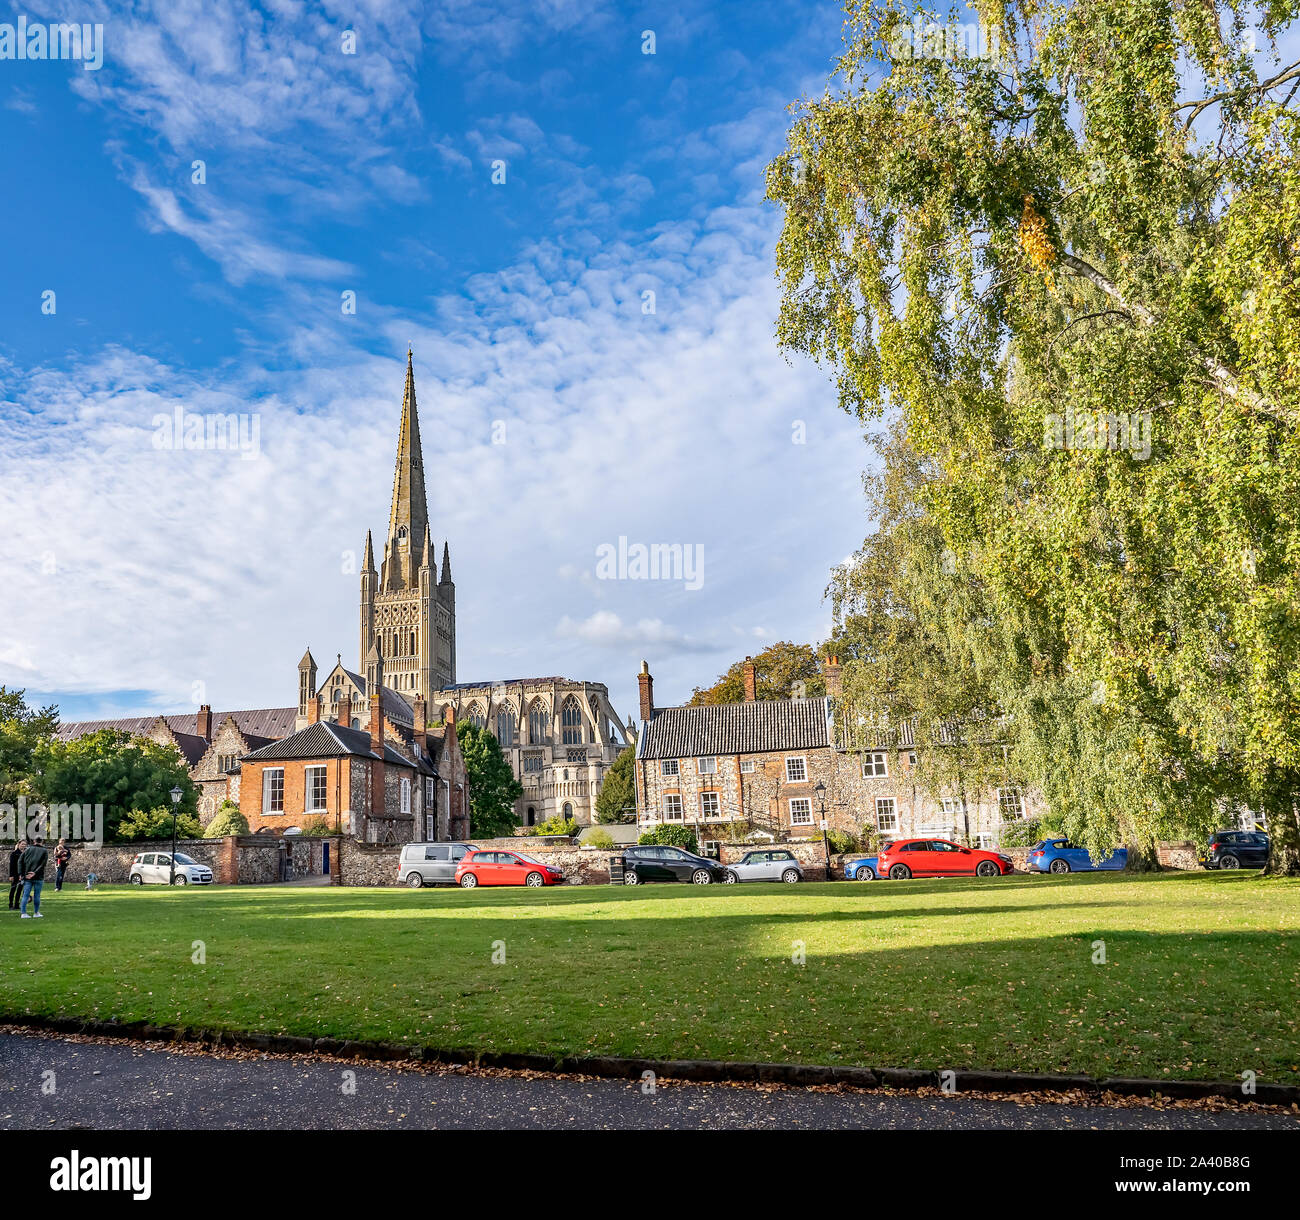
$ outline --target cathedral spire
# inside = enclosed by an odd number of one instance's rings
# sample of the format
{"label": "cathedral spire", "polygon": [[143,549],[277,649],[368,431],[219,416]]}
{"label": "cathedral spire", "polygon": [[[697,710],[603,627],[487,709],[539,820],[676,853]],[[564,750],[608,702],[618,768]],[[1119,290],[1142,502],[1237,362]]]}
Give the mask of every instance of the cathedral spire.
{"label": "cathedral spire", "polygon": [[373,551],[372,534],[368,529],[363,560],[363,572],[374,572],[375,568]]}
{"label": "cathedral spire", "polygon": [[433,546],[429,529],[426,522],[423,543],[421,566],[423,568],[431,568],[433,564]]}
{"label": "cathedral spire", "polygon": [[408,347],[408,361],[398,441],[388,539],[382,584],[385,589],[413,588],[417,570],[417,550],[428,527],[423,463],[413,369],[413,353]]}
{"label": "cathedral spire", "polygon": [[444,546],[442,562],[441,574],[439,583],[449,583],[451,580],[451,573],[449,555],[449,543],[445,541]]}

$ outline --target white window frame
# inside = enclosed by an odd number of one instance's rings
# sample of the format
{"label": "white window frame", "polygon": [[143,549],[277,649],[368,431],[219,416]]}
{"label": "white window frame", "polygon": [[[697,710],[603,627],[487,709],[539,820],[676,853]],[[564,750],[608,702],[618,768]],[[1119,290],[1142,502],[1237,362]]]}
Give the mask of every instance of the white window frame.
{"label": "white window frame", "polygon": [[706,756],[697,758],[697,774],[702,775],[713,775],[717,773],[717,760],[716,756]]}
{"label": "white window frame", "polygon": [[412,789],[409,777],[402,777],[400,780],[400,809],[402,814],[411,814],[411,809]]}
{"label": "white window frame", "polygon": [[[813,826],[812,801],[810,797],[789,798],[789,813],[791,826]],[[805,816],[796,816],[796,806],[802,806],[798,813]]]}
{"label": "white window frame", "polygon": [[[1002,822],[1016,822],[1023,821],[1025,817],[1024,803],[1022,790],[1017,786],[1008,786],[1010,787],[997,789],[999,816]],[[1014,812],[1012,816],[1007,816],[1007,801],[1014,799]]]}
{"label": "white window frame", "polygon": [[[262,774],[262,814],[267,815],[276,815],[284,813],[284,768],[279,766],[274,768],[264,768]],[[272,808],[273,777],[278,777],[279,783],[279,808]]]}
{"label": "white window frame", "polygon": [[676,793],[668,793],[663,796],[662,820],[666,822],[680,822],[684,820],[684,813],[681,794]]}
{"label": "white window frame", "polygon": [[[306,812],[318,812],[325,811],[328,806],[328,770],[325,765],[313,764],[304,767],[304,804]],[[319,772],[322,780],[320,785],[322,792],[320,803],[316,803],[314,799],[314,790],[316,786],[316,776]]]}
{"label": "white window frame", "polygon": [[680,772],[679,763],[677,759],[665,759],[661,761],[661,776],[668,777],[678,777]]}
{"label": "white window frame", "polygon": [[996,848],[997,844],[997,837],[995,833],[991,832],[976,832],[973,836],[973,845],[976,849],[983,850],[992,850]]}
{"label": "white window frame", "polygon": [[740,773],[747,774],[755,772],[756,768],[756,761],[752,758],[740,759]]}
{"label": "white window frame", "polygon": [[[785,777],[786,783],[808,783],[808,773],[806,755],[797,756],[786,756],[784,760]],[[791,774],[791,763],[797,763],[802,774],[796,777]]]}
{"label": "white window frame", "polygon": [[862,778],[888,778],[889,774],[887,751],[874,751],[864,754],[862,762]]}
{"label": "white window frame", "polygon": [[[718,820],[722,818],[720,793],[715,790],[707,790],[699,793],[700,815],[702,820]],[[711,798],[714,808],[711,814],[706,808],[706,798]]]}
{"label": "white window frame", "polygon": [[[892,832],[897,832],[898,826],[898,819],[896,800],[892,797],[877,797],[876,802],[876,818],[877,828],[881,833]],[[889,820],[889,825],[885,824],[886,815]]]}
{"label": "white window frame", "polygon": [[946,818],[950,818],[953,826],[957,825],[966,812],[962,798],[940,798],[940,811]]}

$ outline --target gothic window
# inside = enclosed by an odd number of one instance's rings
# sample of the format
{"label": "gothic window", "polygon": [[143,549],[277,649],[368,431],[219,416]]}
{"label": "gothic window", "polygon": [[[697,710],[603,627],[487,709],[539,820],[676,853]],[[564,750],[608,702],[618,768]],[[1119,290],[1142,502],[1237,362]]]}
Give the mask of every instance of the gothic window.
{"label": "gothic window", "polygon": [[532,703],[529,710],[529,736],[531,744],[540,744],[545,742],[549,736],[548,716],[546,707],[543,701],[536,698]]}
{"label": "gothic window", "polygon": [[566,745],[572,745],[583,744],[582,714],[577,699],[571,695],[565,702],[562,708],[561,720],[562,724],[562,742]]}
{"label": "gothic window", "polygon": [[512,707],[506,705],[499,710],[497,718],[497,728],[496,733],[499,744],[503,747],[508,748],[514,746],[516,733],[516,718]]}
{"label": "gothic window", "polygon": [[466,718],[470,724],[477,728],[481,729],[485,726],[486,720],[484,709],[481,705],[476,702],[469,706]]}

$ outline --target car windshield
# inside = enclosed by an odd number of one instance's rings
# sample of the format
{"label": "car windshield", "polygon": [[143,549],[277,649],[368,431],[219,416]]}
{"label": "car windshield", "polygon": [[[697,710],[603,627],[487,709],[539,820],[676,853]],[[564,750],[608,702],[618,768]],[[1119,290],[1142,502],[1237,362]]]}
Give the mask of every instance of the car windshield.
{"label": "car windshield", "polygon": [[175,856],[175,860],[178,864],[189,865],[197,864],[197,862],[183,853],[177,853]]}
{"label": "car windshield", "polygon": [[521,862],[532,864],[539,864],[543,863],[534,858],[518,853],[514,853]]}

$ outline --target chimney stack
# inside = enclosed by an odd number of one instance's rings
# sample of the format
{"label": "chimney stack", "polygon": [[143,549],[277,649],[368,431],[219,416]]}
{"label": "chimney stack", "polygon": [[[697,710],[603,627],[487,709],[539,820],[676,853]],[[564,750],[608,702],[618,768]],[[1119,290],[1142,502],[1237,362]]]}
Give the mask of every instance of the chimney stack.
{"label": "chimney stack", "polygon": [[742,668],[743,676],[744,693],[743,697],[745,702],[756,702],[756,679],[755,666],[751,657],[746,657]]}
{"label": "chimney stack", "polygon": [[454,727],[456,720],[456,716],[455,709],[452,705],[448,704],[445,710],[444,724]]}
{"label": "chimney stack", "polygon": [[825,662],[824,671],[827,695],[833,699],[840,698],[842,691],[841,666],[837,655],[832,656],[828,654]]}
{"label": "chimney stack", "polygon": [[344,727],[350,727],[352,719],[352,710],[350,690],[345,689],[340,699],[338,715],[338,723]]}
{"label": "chimney stack", "polygon": [[308,724],[314,724],[320,722],[323,718],[322,714],[324,701],[323,694],[318,693],[310,700],[308,708]]}
{"label": "chimney stack", "polygon": [[212,735],[212,715],[210,705],[204,704],[199,709],[196,719],[196,734],[210,743]]}
{"label": "chimney stack", "polygon": [[647,661],[643,660],[640,672],[638,676],[640,699],[640,718],[643,722],[652,719],[654,711],[653,692],[653,680],[649,670]]}
{"label": "chimney stack", "polygon": [[427,705],[425,700],[422,698],[415,701],[413,712],[414,718],[414,741],[424,755],[428,756],[427,723]]}

